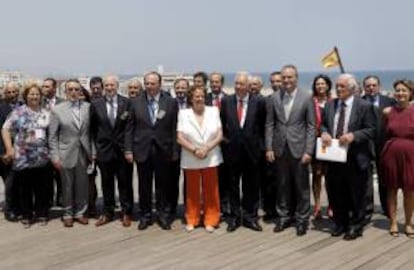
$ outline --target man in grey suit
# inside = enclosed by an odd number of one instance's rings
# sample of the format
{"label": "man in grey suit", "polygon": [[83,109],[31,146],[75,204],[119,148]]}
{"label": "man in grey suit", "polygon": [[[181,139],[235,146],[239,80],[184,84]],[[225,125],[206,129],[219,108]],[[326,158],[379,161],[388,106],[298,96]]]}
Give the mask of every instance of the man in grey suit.
{"label": "man in grey suit", "polygon": [[88,205],[88,181],[87,168],[88,164],[91,159],[91,147],[89,131],[90,127],[89,118],[89,104],[79,100],[79,95],[81,88],[80,82],[75,79],[69,79],[65,84],[65,88],[68,100],[57,105],[52,109],[49,128],[49,144],[52,164],[60,173],[62,181],[63,199],[64,212],[63,221],[65,227],[72,227],[74,219],[84,225],[88,224],[88,220],[85,215]]}
{"label": "man in grey suit", "polygon": [[271,96],[271,100],[267,104],[266,135],[265,134],[266,146],[266,159],[270,162],[275,162],[277,174],[277,186],[276,203],[277,221],[273,232],[280,232],[289,226],[293,218],[296,220],[296,228],[298,237],[306,234],[310,212],[310,195],[308,165],[311,160],[314,149],[315,139],[315,117],[311,93],[297,88],[298,75],[296,67],[292,65],[285,65],[281,71],[283,84],[282,89]]}

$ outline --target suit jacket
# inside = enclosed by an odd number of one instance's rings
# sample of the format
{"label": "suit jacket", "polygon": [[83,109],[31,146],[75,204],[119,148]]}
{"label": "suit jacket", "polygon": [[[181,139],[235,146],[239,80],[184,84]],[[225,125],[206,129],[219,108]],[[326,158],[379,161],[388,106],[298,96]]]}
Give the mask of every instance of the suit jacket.
{"label": "suit jacket", "polygon": [[282,155],[286,145],[288,146],[290,151],[294,158],[298,159],[302,157],[304,153],[312,155],[314,151],[315,139],[315,111],[311,93],[297,88],[295,98],[294,98],[290,114],[288,119],[286,119],[283,103],[285,92],[281,90],[273,94],[268,98],[267,105],[266,130],[266,149],[269,151],[273,150],[276,156],[280,156]]}
{"label": "suit jacket", "polygon": [[[0,127],[1,129],[8,116],[13,109],[13,108],[10,103],[4,101],[0,103]],[[0,137],[0,155],[3,155],[5,152],[5,148],[2,137],[1,139]],[[16,104],[16,107],[20,106],[22,104],[19,100]]]}
{"label": "suit jacket", "polygon": [[51,114],[49,128],[49,144],[51,157],[52,161],[60,160],[63,168],[73,168],[76,166],[79,156],[79,151],[84,151],[88,158],[91,159],[90,123],[89,113],[90,111],[90,104],[83,102],[80,103],[80,126],[77,125],[72,113],[72,103],[68,100],[57,105],[52,109]]}
{"label": "suit jacket", "polygon": [[[395,105],[396,101],[393,99],[383,95],[379,95],[379,106],[374,106],[375,110],[374,110],[376,118],[376,135],[375,140],[372,141],[372,147],[371,149],[373,157],[374,155],[378,158],[383,146],[385,142],[385,134],[383,118],[383,112],[384,108],[389,107]],[[366,95],[362,98],[370,103],[370,96]]]}
{"label": "suit jacket", "polygon": [[[56,96],[55,97],[56,100],[55,101],[54,107],[55,106],[65,101],[66,100],[60,97]],[[41,106],[42,108],[46,108],[47,106],[47,98],[45,97],[43,97],[41,101]]]}
{"label": "suit jacket", "polygon": [[104,97],[97,98],[92,100],[90,108],[90,116],[91,136],[93,144],[92,151],[94,156],[95,154],[98,161],[107,162],[113,159],[112,158],[120,155],[123,156],[125,151],[124,143],[125,141],[125,133],[127,121],[130,115],[130,100],[117,94],[117,113],[114,127],[112,127],[108,116],[106,100]]}
{"label": "suit jacket", "polygon": [[264,145],[264,127],[266,111],[265,102],[263,98],[253,95],[249,95],[245,121],[242,129],[240,126],[237,113],[237,98],[235,94],[223,97],[221,104],[220,117],[222,122],[223,136],[222,148],[224,160],[227,163],[236,163],[240,162],[240,159],[244,159],[241,149],[244,147],[248,154],[249,159],[256,164],[263,159]]}
{"label": "suit jacket", "polygon": [[125,152],[133,152],[134,158],[137,162],[143,162],[149,158],[152,144],[155,144],[162,152],[167,159],[171,159],[176,158],[177,151],[176,132],[178,109],[176,101],[169,95],[161,90],[158,105],[159,108],[157,118],[155,125],[152,124],[150,115],[148,109],[147,93],[144,93],[131,100],[130,117],[128,117],[125,140]]}
{"label": "suit jacket", "polygon": [[[213,93],[211,92],[209,92],[206,97],[205,101],[206,105],[211,106],[213,106]],[[221,92],[220,95],[220,102],[227,96],[229,96],[224,93],[225,92]]]}
{"label": "suit jacket", "polygon": [[[361,98],[355,96],[354,99],[348,125],[348,132],[352,132],[354,136],[354,141],[349,145],[348,152],[348,163],[352,160],[356,162],[360,169],[364,170],[369,168],[371,158],[372,158],[371,152],[369,147],[370,143],[370,140],[374,139],[376,130],[376,119],[373,107],[372,105]],[[327,131],[333,138],[334,124],[334,119],[337,108],[339,105],[339,99],[334,99],[328,103],[325,107],[323,121],[321,128],[322,133]]]}

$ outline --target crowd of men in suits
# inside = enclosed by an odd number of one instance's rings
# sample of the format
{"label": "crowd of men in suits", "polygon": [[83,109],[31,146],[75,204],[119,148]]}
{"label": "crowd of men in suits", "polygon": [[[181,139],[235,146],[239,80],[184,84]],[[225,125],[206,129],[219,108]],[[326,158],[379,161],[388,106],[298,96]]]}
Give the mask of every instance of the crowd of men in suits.
{"label": "crowd of men in suits", "polygon": [[[139,230],[144,230],[156,220],[162,229],[169,230],[176,215],[180,172],[179,163],[180,149],[176,141],[177,115],[180,109],[191,106],[186,100],[186,92],[191,86],[186,79],[178,79],[174,85],[174,98],[169,92],[162,90],[162,77],[157,71],[145,74],[143,85],[138,81],[131,81],[128,85],[129,98],[118,94],[119,82],[117,76],[95,77],[90,80],[91,103],[79,109],[80,123],[69,129],[61,130],[56,122],[50,122],[51,144],[59,144],[60,153],[51,152],[50,179],[55,179],[48,185],[50,206],[54,203],[65,206],[75,199],[67,193],[83,194],[76,207],[78,222],[88,224],[87,215],[95,215],[96,191],[94,169],[99,168],[102,182],[103,208],[95,224],[100,227],[115,219],[115,180],[118,186],[122,225],[129,228],[133,219],[133,167],[135,162],[138,172]],[[306,235],[311,211],[309,177],[309,164],[314,157],[316,136],[315,123],[315,113],[312,93],[298,87],[298,71],[294,65],[286,65],[279,71],[270,74],[271,94],[265,97],[259,93],[263,83],[259,77],[244,81],[242,76],[237,76],[234,85],[235,93],[229,96],[223,91],[224,75],[214,72],[209,76],[203,72],[194,73],[194,86],[211,87],[205,104],[219,107],[224,139],[221,144],[224,161],[219,168],[219,184],[222,218],[227,224],[227,231],[232,232],[242,225],[256,231],[262,231],[258,214],[259,206],[264,210],[264,222],[275,222],[274,232],[280,232],[294,224],[298,236]],[[332,232],[333,237],[345,234],[344,239],[351,240],[362,235],[364,225],[369,221],[373,208],[372,160],[377,157],[381,142],[381,126],[378,115],[381,107],[390,105],[392,101],[368,90],[380,82],[375,76],[365,79],[366,95],[362,99],[355,94],[359,87],[355,78],[349,74],[341,74],[336,81],[337,98],[330,100],[326,106],[322,128],[322,141],[328,145],[333,138],[338,138],[342,144],[349,146],[347,163],[329,162],[326,176],[328,197],[333,210],[335,227]],[[56,109],[57,104],[68,102],[56,96],[56,81],[48,77],[42,84],[43,95],[42,106],[66,121],[79,121],[73,117],[69,103],[65,110],[62,105]],[[6,185],[6,219],[17,220],[18,211],[17,188],[13,183],[11,164],[1,164],[1,173]],[[5,99],[0,108],[0,119],[2,124],[12,109],[18,105],[18,84],[8,84],[4,93]],[[62,181],[72,181],[80,183],[73,191],[62,190]],[[72,227],[74,220],[69,216],[63,218],[65,227]],[[79,91],[80,83],[73,79],[73,91]],[[153,181],[155,188],[155,212],[153,208]],[[66,92],[71,91],[67,82]],[[88,168],[89,176],[84,176]]]}

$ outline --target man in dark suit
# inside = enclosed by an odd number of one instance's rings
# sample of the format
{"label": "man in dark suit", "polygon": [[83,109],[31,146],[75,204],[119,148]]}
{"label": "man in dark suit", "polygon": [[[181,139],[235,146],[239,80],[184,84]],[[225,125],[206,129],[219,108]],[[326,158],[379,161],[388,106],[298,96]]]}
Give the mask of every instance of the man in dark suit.
{"label": "man in dark suit", "polygon": [[[366,76],[363,81],[363,85],[365,92],[363,99],[373,104],[375,110],[376,120],[376,136],[371,145],[375,163],[375,166],[378,179],[378,191],[383,214],[388,216],[387,197],[387,191],[382,182],[382,175],[379,168],[380,154],[385,141],[384,134],[385,134],[382,117],[384,108],[395,105],[395,100],[386,96],[380,94],[380,90],[381,86],[379,77],[372,75]],[[367,196],[366,223],[370,222],[374,209],[374,193],[373,184],[374,166],[371,166],[370,171],[370,178],[368,184]]]}
{"label": "man in dark suit", "polygon": [[127,126],[125,145],[125,156],[129,162],[136,161],[138,170],[139,184],[140,221],[138,227],[139,230],[143,230],[152,224],[152,182],[154,176],[155,178],[155,186],[156,208],[158,215],[158,223],[162,229],[167,230],[171,229],[171,210],[166,189],[169,187],[171,162],[177,159],[176,127],[177,123],[178,106],[175,100],[165,92],[161,90],[161,85],[162,79],[160,74],[156,72],[151,72],[145,75],[144,80],[145,91],[140,95],[131,101],[131,114]]}
{"label": "man in dark suit", "polygon": [[334,214],[333,219],[335,223],[335,227],[332,232],[332,236],[340,236],[345,232],[344,240],[353,240],[362,236],[366,209],[366,192],[368,187],[370,163],[372,156],[370,150],[370,140],[375,138],[376,125],[375,114],[372,105],[361,98],[354,96],[354,92],[358,85],[356,79],[351,74],[341,74],[336,81],[336,90],[338,98],[333,100],[326,105],[321,129],[322,133],[321,138],[324,146],[330,146],[333,137],[338,139],[340,145],[348,146],[347,159],[346,163],[334,162],[328,162],[328,168],[326,176],[328,197]]}
{"label": "man in dark suit", "polygon": [[[211,91],[207,94],[205,102],[209,106],[216,106],[220,111],[222,101],[227,95],[223,92],[224,79],[224,75],[217,72],[212,72],[209,77],[209,82]],[[218,166],[219,182],[219,188],[220,202],[222,218],[226,219],[230,213],[230,209],[229,194],[230,190],[227,171],[224,162]]]}
{"label": "man in dark suit", "polygon": [[[5,202],[6,206],[4,212],[6,220],[13,221],[17,221],[18,217],[20,213],[20,208],[18,198],[18,188],[14,181],[13,172],[11,169],[11,160],[9,160],[4,157],[5,153],[5,149],[2,138],[0,140],[0,175],[3,180],[5,188]],[[6,84],[3,92],[4,96],[4,100],[0,104],[0,124],[2,127],[4,123],[11,111],[22,104],[18,99],[19,95],[19,91],[20,87],[18,83],[14,82],[10,82]]]}
{"label": "man in dark suit", "polygon": [[93,147],[93,157],[96,161],[100,170],[104,203],[104,209],[103,213],[98,220],[95,225],[100,226],[112,221],[114,216],[115,204],[115,195],[114,186],[116,177],[118,181],[119,198],[122,210],[122,223],[125,228],[131,226],[131,221],[133,206],[133,195],[132,180],[133,164],[127,162],[124,156],[124,150],[125,130],[130,111],[130,103],[128,99],[118,94],[119,82],[117,76],[108,76],[103,79],[105,97],[95,98],[91,104],[91,136],[95,147]]}
{"label": "man in dark suit", "polygon": [[310,92],[297,88],[298,76],[296,67],[292,65],[286,65],[281,69],[282,79],[282,89],[272,95],[270,100],[267,104],[266,135],[266,157],[268,162],[275,162],[277,183],[276,205],[277,221],[273,232],[280,232],[289,226],[294,218],[296,222],[296,232],[298,236],[306,235],[308,227],[308,222],[310,214],[310,198],[309,175],[308,167],[314,150],[315,138],[315,118],[312,97]]}
{"label": "man in dark suit", "polygon": [[[97,165],[95,161],[89,171],[88,169],[88,180],[89,184],[88,195],[88,217],[95,217],[97,214],[96,206],[97,192],[96,182],[95,180],[97,173]],[[100,99],[103,95],[103,82],[102,78],[98,76],[93,76],[89,81],[89,85],[91,96],[91,101],[96,99]]]}
{"label": "man in dark suit", "polygon": [[[181,169],[180,165],[181,149],[182,148],[178,147],[176,149],[177,153],[175,154],[178,158],[171,162],[171,172],[170,174],[171,178],[169,188],[167,188],[171,212],[171,218],[173,219],[176,213],[179,195],[180,187],[180,179]],[[174,86],[175,100],[179,110],[185,109],[189,107],[187,97],[187,93],[190,87],[189,81],[184,78],[178,78],[174,83],[173,88]]]}
{"label": "man in dark suit", "polygon": [[[263,231],[258,222],[259,188],[259,177],[260,162],[264,147],[264,125],[266,110],[264,100],[260,97],[249,94],[250,86],[248,73],[237,73],[235,80],[235,94],[225,97],[221,103],[221,118],[223,130],[223,142],[222,147],[225,165],[228,170],[230,190],[230,204],[231,210],[227,221],[228,225],[227,232],[233,232],[242,224],[246,227],[256,231]],[[242,182],[242,199],[240,199],[240,179]]]}
{"label": "man in dark suit", "polygon": [[[53,78],[50,77],[43,80],[42,87],[42,93],[43,97],[41,101],[41,106],[46,109],[50,111],[58,104],[64,101],[64,99],[56,95],[57,87],[57,81]],[[49,172],[52,175],[48,178],[52,180],[52,182],[48,183],[48,188],[49,200],[50,206],[54,204],[58,206],[62,206],[62,183],[61,179],[60,174],[51,164]],[[54,184],[56,187],[56,192],[55,194]]]}

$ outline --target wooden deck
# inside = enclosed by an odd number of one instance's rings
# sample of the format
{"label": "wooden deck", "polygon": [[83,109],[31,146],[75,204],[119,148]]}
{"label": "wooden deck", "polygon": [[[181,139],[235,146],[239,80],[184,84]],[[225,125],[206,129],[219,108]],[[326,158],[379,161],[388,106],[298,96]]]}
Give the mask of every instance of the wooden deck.
{"label": "wooden deck", "polygon": [[[135,222],[131,228],[123,228],[119,222],[115,221],[105,226],[97,228],[92,224],[85,226],[76,223],[73,229],[64,228],[58,217],[51,220],[46,228],[36,224],[29,229],[24,229],[21,224],[6,222],[2,214],[0,218],[0,269],[177,269],[342,269],[414,269],[414,240],[409,239],[402,233],[396,239],[388,235],[387,228],[388,224],[384,217],[375,214],[373,221],[365,231],[363,237],[351,242],[331,237],[328,231],[331,225],[329,220],[325,219],[316,224],[312,223],[311,228],[305,236],[297,237],[292,227],[279,234],[273,233],[273,225],[264,224],[264,232],[254,232],[243,227],[233,233],[227,233],[225,223],[211,235],[200,228],[191,233],[186,233],[180,220],[175,221],[172,231],[162,231],[156,224],[145,231],[137,231]],[[0,183],[0,202],[4,197],[3,187]],[[402,218],[402,211],[400,206],[400,218]]]}

